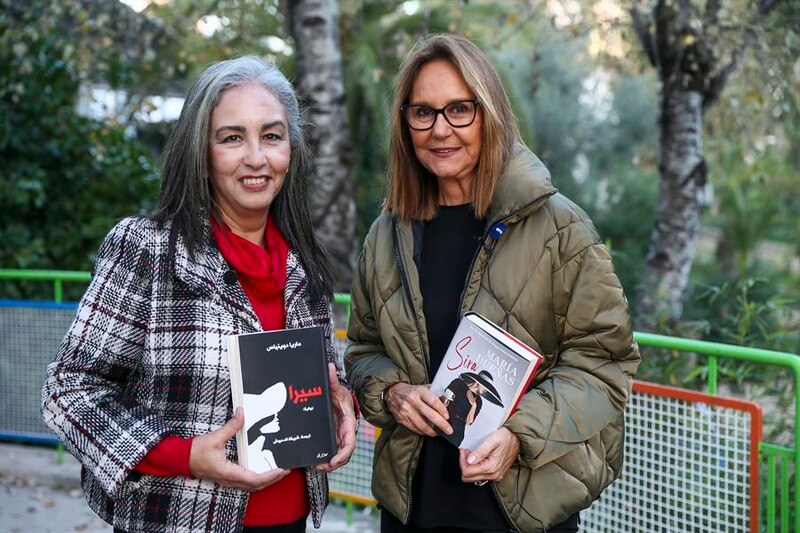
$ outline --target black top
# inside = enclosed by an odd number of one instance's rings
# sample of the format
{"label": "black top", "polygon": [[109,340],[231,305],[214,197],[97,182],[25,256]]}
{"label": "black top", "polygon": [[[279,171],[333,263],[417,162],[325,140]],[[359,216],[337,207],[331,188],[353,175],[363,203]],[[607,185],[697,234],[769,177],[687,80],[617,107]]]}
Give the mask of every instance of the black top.
{"label": "black top", "polygon": [[[485,220],[475,218],[470,204],[459,206],[440,206],[435,219],[425,223],[419,269],[421,290],[430,351],[431,379],[442,361],[460,320],[458,308],[469,268],[484,231]],[[411,522],[416,527],[452,527],[464,529],[495,530],[507,531],[510,527],[489,484],[479,486],[461,481],[458,448],[443,438],[425,437],[412,489]]]}

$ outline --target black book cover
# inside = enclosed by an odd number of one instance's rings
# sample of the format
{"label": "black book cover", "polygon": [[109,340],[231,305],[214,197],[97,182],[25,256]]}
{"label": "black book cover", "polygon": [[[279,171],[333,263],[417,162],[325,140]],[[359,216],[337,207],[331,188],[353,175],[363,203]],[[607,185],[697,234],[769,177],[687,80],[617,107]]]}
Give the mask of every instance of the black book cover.
{"label": "black book cover", "polygon": [[275,468],[287,469],[328,462],[336,451],[333,417],[323,327],[316,326],[299,329],[269,331],[231,336],[229,354],[233,403],[234,408],[244,407],[245,425],[237,435],[239,465],[259,473]]}

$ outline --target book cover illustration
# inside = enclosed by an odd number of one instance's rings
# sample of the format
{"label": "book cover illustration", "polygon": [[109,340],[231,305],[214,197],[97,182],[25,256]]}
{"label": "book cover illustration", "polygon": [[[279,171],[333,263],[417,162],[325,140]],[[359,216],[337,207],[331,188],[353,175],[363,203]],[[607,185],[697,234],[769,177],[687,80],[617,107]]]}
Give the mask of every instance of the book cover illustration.
{"label": "book cover illustration", "polygon": [[431,385],[431,389],[447,406],[450,424],[453,428],[453,435],[442,435],[456,446],[472,450],[476,449],[488,435],[501,426],[513,412],[521,397],[525,393],[542,356],[498,326],[476,313],[468,312],[463,317]]}
{"label": "book cover illustration", "polygon": [[271,331],[231,336],[229,354],[233,403],[234,409],[241,406],[244,410],[244,426],[237,436],[237,448],[240,465],[259,473],[276,468],[288,469],[327,462],[335,453],[336,444],[323,330],[320,326],[300,329]]}

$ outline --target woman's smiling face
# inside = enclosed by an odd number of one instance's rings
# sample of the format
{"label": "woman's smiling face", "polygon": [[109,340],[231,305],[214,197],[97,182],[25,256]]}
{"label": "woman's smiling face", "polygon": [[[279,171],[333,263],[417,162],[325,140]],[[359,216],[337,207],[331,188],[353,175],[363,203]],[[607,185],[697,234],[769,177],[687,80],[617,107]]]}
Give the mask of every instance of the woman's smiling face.
{"label": "woman's smiling face", "polygon": [[225,90],[210,117],[209,134],[209,153],[214,199],[225,222],[230,226],[242,226],[265,218],[271,204],[281,189],[289,166],[291,154],[287,116],[283,107],[274,94],[255,81]]}
{"label": "woman's smiling face", "polygon": [[[433,127],[424,131],[409,130],[417,158],[424,167],[437,177],[441,186],[447,186],[446,181],[451,180],[461,182],[458,187],[471,191],[472,184],[477,174],[477,168],[482,146],[481,134],[482,126],[482,110],[478,107],[474,121],[469,126],[457,128],[453,127],[447,122],[442,114],[436,115]],[[426,63],[421,67],[413,84],[408,104],[425,105],[435,109],[442,108],[454,102],[469,100],[474,100],[475,96],[453,64],[446,60],[436,60]]]}

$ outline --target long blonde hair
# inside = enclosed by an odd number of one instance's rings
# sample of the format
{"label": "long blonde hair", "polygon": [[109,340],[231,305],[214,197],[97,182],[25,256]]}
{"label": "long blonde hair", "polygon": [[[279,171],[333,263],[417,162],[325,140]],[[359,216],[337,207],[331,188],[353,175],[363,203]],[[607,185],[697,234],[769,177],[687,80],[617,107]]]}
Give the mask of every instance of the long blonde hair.
{"label": "long blonde hair", "polygon": [[435,216],[438,204],[438,184],[434,175],[425,168],[416,157],[409,129],[404,121],[400,108],[407,103],[415,80],[422,66],[433,60],[445,60],[453,64],[480,103],[483,120],[481,135],[482,147],[478,163],[478,172],[471,199],[476,216],[483,217],[490,206],[496,185],[510,157],[515,142],[520,139],[519,129],[510,102],[497,72],[483,52],[471,41],[461,36],[449,34],[434,34],[419,41],[404,60],[395,82],[395,91],[392,109],[391,134],[388,169],[389,177],[389,192],[382,209],[404,218],[429,220]]}

